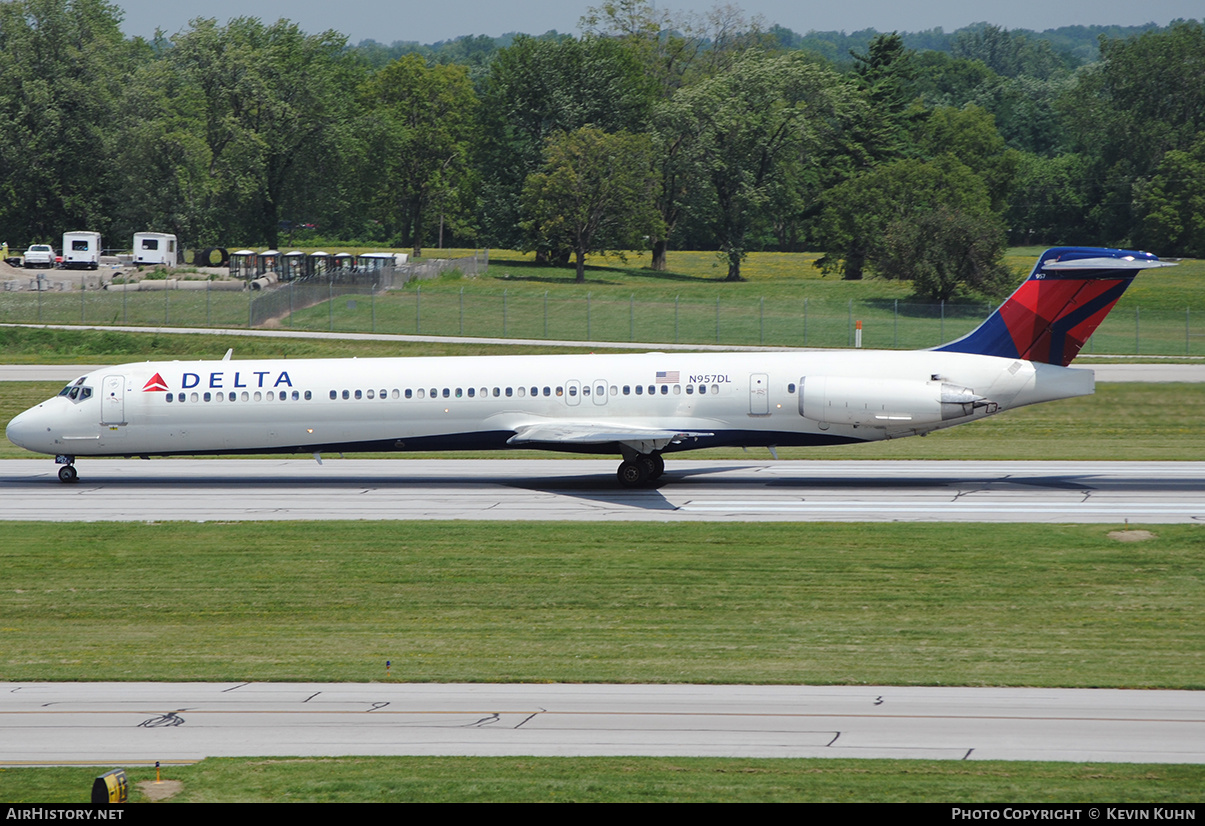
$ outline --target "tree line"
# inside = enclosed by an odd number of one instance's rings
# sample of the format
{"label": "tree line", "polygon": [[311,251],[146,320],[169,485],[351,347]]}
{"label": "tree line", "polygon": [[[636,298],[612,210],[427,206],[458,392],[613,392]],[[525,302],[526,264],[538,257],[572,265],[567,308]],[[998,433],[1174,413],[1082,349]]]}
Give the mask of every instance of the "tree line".
{"label": "tree line", "polygon": [[749,250],[821,250],[826,273],[911,279],[918,293],[936,298],[999,291],[1008,278],[999,262],[1006,243],[1130,244],[1166,255],[1205,256],[1205,29],[1192,20],[1123,37],[1101,36],[1096,60],[1029,34],[983,24],[947,37],[944,51],[909,46],[915,37],[878,33],[840,60],[725,6],[697,18],[676,16],[643,0],[608,0],[582,18],[581,35],[516,36],[499,49],[490,38],[460,38],[457,50],[387,56],[373,43],[351,48],[339,32],[307,34],[288,21],[198,19],[173,36],[124,37],[119,8],[102,0],[6,0],[0,3],[0,234],[14,244],[53,240],[66,229],[90,229],[113,239],[146,229],[174,232],[185,247],[296,243],[315,237],[413,247],[479,245],[535,250],[540,261],[576,264],[580,279],[587,256],[604,250],[652,249],[654,268],[667,268],[673,249],[716,249],[734,281]]}

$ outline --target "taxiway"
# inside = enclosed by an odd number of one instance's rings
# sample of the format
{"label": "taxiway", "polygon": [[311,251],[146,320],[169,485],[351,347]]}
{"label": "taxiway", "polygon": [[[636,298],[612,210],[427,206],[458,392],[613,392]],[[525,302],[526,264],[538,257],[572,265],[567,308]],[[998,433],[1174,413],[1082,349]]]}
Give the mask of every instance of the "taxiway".
{"label": "taxiway", "polygon": [[644,685],[330,684],[0,683],[0,765],[86,764],[125,765],[198,760],[208,756],[324,756],[369,755],[589,756],[620,755],[768,757],[832,757],[1176,763],[1205,763],[1205,692],[982,688]]}

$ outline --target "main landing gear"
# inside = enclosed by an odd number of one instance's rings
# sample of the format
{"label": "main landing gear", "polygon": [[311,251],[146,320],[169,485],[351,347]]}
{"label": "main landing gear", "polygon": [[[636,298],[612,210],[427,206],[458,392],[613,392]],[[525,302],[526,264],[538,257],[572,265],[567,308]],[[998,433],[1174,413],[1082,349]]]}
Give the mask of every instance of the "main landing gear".
{"label": "main landing gear", "polygon": [[58,475],[61,482],[66,483],[75,483],[78,479],[78,473],[74,465],[74,456],[58,455],[55,460],[57,464],[63,465],[58,471]]}
{"label": "main landing gear", "polygon": [[620,465],[617,472],[617,480],[625,487],[632,488],[645,487],[657,479],[664,473],[665,467],[664,460],[658,452],[651,454],[640,454],[631,459],[624,460]]}

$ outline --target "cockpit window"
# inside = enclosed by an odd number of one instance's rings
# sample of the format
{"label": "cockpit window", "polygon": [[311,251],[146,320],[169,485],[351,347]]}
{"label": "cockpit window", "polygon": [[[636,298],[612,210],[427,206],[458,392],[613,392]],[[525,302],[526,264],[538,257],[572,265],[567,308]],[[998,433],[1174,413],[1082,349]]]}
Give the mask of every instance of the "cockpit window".
{"label": "cockpit window", "polygon": [[83,385],[84,377],[63,388],[58,395],[67,397],[75,402],[82,401],[91,398],[93,389]]}

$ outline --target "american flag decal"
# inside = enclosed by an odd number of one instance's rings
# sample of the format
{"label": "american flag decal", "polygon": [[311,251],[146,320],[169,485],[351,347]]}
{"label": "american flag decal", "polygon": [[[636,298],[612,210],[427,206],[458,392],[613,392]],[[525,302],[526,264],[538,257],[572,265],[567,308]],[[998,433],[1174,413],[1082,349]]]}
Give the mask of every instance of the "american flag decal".
{"label": "american flag decal", "polygon": [[656,384],[671,383],[679,383],[679,371],[656,371]]}

